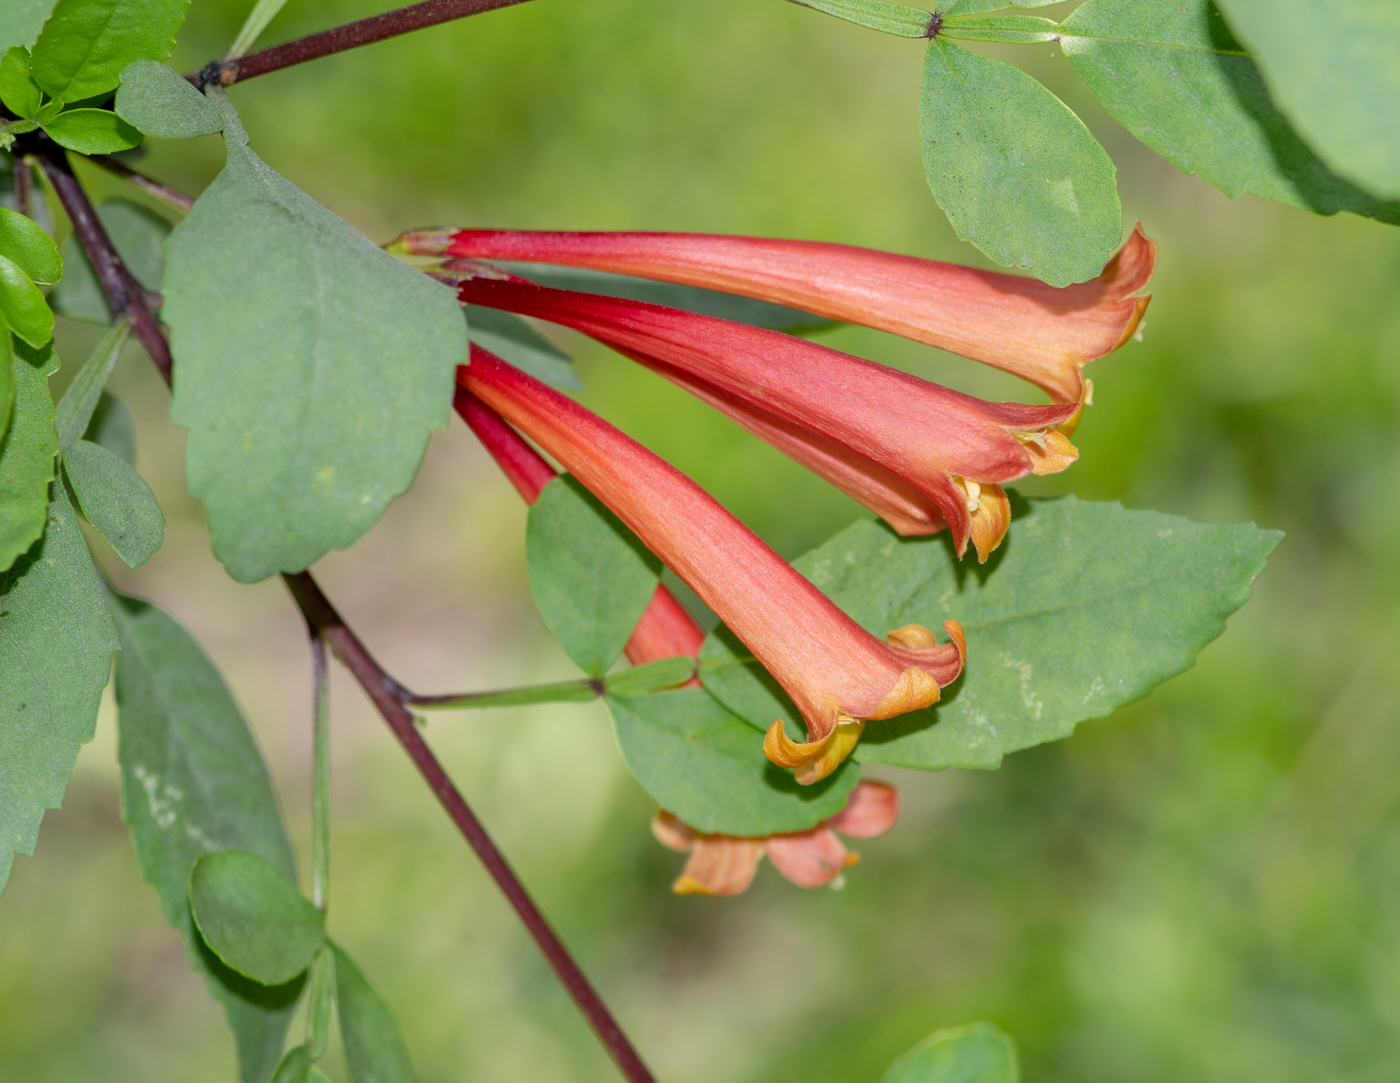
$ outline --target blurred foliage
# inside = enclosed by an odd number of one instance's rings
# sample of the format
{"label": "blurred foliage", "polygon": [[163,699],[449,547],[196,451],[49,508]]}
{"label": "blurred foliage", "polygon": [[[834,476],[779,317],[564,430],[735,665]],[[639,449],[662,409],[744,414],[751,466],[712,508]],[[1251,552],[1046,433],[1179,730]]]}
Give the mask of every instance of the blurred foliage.
{"label": "blurred foliage", "polygon": [[[1077,435],[1082,461],[1025,491],[1064,491],[1216,521],[1252,520],[1289,531],[1249,603],[1194,670],[1065,743],[1013,755],[996,773],[878,771],[901,786],[906,811],[892,835],[866,843],[844,891],[800,892],[765,868],[747,897],[725,901],[667,895],[679,859],[650,839],[646,799],[623,772],[601,707],[558,705],[431,721],[432,740],[663,1080],[869,1081],[930,1030],[985,1017],[1015,1035],[1030,1083],[1383,1081],[1400,1075],[1400,697],[1390,667],[1400,644],[1400,446],[1400,234],[1354,218],[1324,219],[1247,198],[1236,204],[1143,151],[1082,99],[1049,45],[1031,67],[1077,106],[1120,161],[1125,205],[1162,247],[1144,341],[1092,366],[1097,401]],[[418,225],[694,229],[815,237],[975,263],[977,253],[956,243],[923,184],[915,129],[920,48],[782,4],[749,0],[542,0],[264,78],[232,92],[261,156],[379,241]],[[613,1069],[522,931],[356,692],[342,679],[335,686],[338,764],[332,924],[400,1016],[422,1079],[613,1080]],[[118,816],[110,713],[58,812],[46,818],[36,858],[18,860],[0,908],[0,1081],[231,1080],[232,1045],[137,870]],[[317,571],[393,670],[426,691],[564,678],[570,669],[530,608],[523,567],[524,510],[457,427],[436,439],[419,485],[355,551],[330,556]],[[124,591],[157,598],[196,630],[259,730],[303,855],[308,825],[309,668],[296,615],[276,585],[232,586],[209,556],[198,505],[180,493],[182,440],[146,361],[130,349],[112,383],[139,419],[141,462],[172,522],[166,548],[137,573],[108,567]],[[789,556],[821,540],[858,513],[851,503],[662,381],[574,338],[555,337],[578,354],[586,401],[694,476]],[[871,332],[843,328],[822,340],[989,397],[1028,398],[1009,377]],[[192,69],[223,51],[249,4],[196,0],[175,62]],[[220,164],[214,139],[190,147],[153,144],[145,168],[193,190]],[[276,41],[375,10],[371,3],[290,4],[264,40]],[[79,359],[100,332],[70,325],[60,331],[63,356]]]}

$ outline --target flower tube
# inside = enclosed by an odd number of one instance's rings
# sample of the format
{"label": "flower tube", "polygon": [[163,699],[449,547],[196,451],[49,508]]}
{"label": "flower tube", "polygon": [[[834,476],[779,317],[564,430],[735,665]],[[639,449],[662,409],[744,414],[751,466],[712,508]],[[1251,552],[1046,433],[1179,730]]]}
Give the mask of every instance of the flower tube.
{"label": "flower tube", "polygon": [[866,720],[882,719],[930,706],[961,671],[966,648],[961,627],[955,620],[943,623],[951,642],[939,644],[931,632],[915,624],[893,631],[885,644],[871,636],[690,479],[577,403],[474,346],[470,365],[458,370],[458,382],[549,453],[616,515],[720,617],[789,694],[805,721],[807,741],[792,741],[777,720],[764,739],[765,754],[778,765],[794,768],[799,783],[811,784],[831,773],[855,747]]}
{"label": "flower tube", "polygon": [[854,356],[782,333],[646,303],[552,289],[494,278],[466,277],[458,285],[461,300],[544,319],[583,331],[687,388],[876,511],[902,534],[929,534],[949,526],[960,555],[971,538],[983,562],[1004,537],[1011,515],[1001,484],[1034,473],[1058,473],[1077,458],[1077,451],[1057,429],[1078,411],[1078,405],[1037,406],[986,402]]}
{"label": "flower tube", "polygon": [[572,266],[697,286],[787,305],[830,318],[884,330],[990,364],[1035,383],[1059,403],[1080,403],[1089,397],[1082,366],[1117,349],[1135,333],[1151,297],[1137,296],[1148,284],[1155,266],[1156,248],[1138,226],[1097,279],[1058,289],[1035,279],[845,245],[808,241],[702,234],[429,229],[406,232],[388,247],[391,252],[521,261]]}

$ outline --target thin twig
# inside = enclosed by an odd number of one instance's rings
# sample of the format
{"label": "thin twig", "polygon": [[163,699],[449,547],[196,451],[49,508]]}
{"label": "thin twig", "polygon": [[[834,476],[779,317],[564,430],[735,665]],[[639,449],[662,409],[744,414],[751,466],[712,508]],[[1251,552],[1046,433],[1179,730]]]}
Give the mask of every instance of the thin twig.
{"label": "thin twig", "polygon": [[134,186],[186,212],[192,209],[195,198],[148,176],[130,167],[120,160],[110,155],[91,155],[89,161],[115,174]]}
{"label": "thin twig", "polygon": [[283,579],[306,620],[318,632],[367,693],[449,815],[506,896],[540,948],[625,1075],[633,1083],[655,1083],[652,1076],[612,1016],[550,926],[428,746],[400,698],[403,690],[378,664],[344,621],[308,573],[284,574]]}
{"label": "thin twig", "polygon": [[235,59],[213,62],[201,71],[187,74],[186,78],[199,87],[214,82],[227,86],[264,74],[438,24],[520,3],[525,0],[427,0],[419,3],[330,29]]}

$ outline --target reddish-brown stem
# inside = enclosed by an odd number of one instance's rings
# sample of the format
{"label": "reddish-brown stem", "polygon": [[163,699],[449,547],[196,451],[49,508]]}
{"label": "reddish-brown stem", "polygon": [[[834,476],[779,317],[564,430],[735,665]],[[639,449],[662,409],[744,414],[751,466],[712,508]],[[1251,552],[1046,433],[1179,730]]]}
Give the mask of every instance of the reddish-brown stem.
{"label": "reddish-brown stem", "polygon": [[130,183],[134,186],[166,202],[187,212],[192,209],[195,199],[185,193],[152,178],[132,168],[113,156],[107,155],[91,155],[89,160]]}
{"label": "reddish-brown stem", "polygon": [[437,798],[508,900],[627,1078],[634,1083],[653,1083],[653,1077],[585,976],[568,953],[423,738],[402,701],[403,689],[379,666],[355,634],[348,627],[308,573],[284,574],[283,579],[309,624],[318,632],[364,689],[407,752]]}
{"label": "reddish-brown stem", "polygon": [[445,22],[520,3],[525,0],[425,0],[419,3],[330,29],[235,59],[212,63],[202,71],[188,74],[186,78],[199,87],[215,81],[226,86],[257,76]]}

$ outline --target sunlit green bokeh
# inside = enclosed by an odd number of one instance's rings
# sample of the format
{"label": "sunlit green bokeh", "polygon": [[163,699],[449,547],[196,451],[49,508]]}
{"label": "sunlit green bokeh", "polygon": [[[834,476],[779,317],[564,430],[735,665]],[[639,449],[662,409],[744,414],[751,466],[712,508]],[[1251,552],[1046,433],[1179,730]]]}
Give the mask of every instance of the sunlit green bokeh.
{"label": "sunlit green bokeh", "polygon": [[[663,1081],[876,1081],[893,1058],[932,1030],[986,1017],[1018,1038],[1028,1083],[1389,1081],[1400,1076],[1400,618],[1400,449],[1400,232],[1354,219],[1324,219],[1247,198],[1237,204],[1143,151],[1087,101],[1049,45],[1014,53],[1079,108],[1115,154],[1126,208],[1162,246],[1144,340],[1093,366],[1096,402],[1078,434],[1082,460],[1066,474],[1025,486],[1219,521],[1251,520],[1289,532],[1247,606],[1194,670],[1066,743],[1015,755],[997,773],[880,771],[902,788],[905,812],[894,834],[865,844],[843,891],[801,892],[765,867],[748,896],[728,901],[669,896],[680,859],[651,840],[647,798],[621,768],[602,708],[571,705],[435,717],[428,730],[450,768]],[[274,75],[232,91],[259,154],[374,239],[426,224],[750,232],[841,241],[972,263],[926,193],[915,134],[920,44],[872,33],[778,0],[540,0]],[[331,929],[399,1012],[422,1080],[614,1080],[615,1072],[498,895],[348,680],[334,685],[337,760]],[[232,1045],[136,869],[119,819],[111,705],[59,812],[48,815],[35,858],[19,858],[0,906],[0,1081],[231,1081]],[[523,567],[523,509],[459,425],[435,440],[419,484],[355,550],[326,558],[317,573],[389,668],[423,691],[490,688],[572,675],[530,606]],[[165,549],[136,573],[100,554],[123,590],[157,600],[190,626],[226,673],[268,753],[305,867],[309,823],[310,663],[296,613],[276,583],[238,587],[210,559],[199,506],[182,492],[183,436],[166,420],[167,396],[134,348],[113,381],[140,421],[140,463],[171,521]],[[787,555],[795,555],[859,514],[849,501],[656,378],[563,334],[589,387],[584,400],[696,478]],[[822,340],[989,397],[1028,396],[1013,379],[876,333],[845,328]],[[195,0],[175,61],[190,69],[221,53],[251,2]],[[152,145],[142,168],[195,192],[220,166],[219,140]],[[277,41],[381,9],[382,4],[293,0],[264,40]],[[69,324],[59,341],[70,374],[99,332]],[[122,189],[90,172],[101,195]]]}

